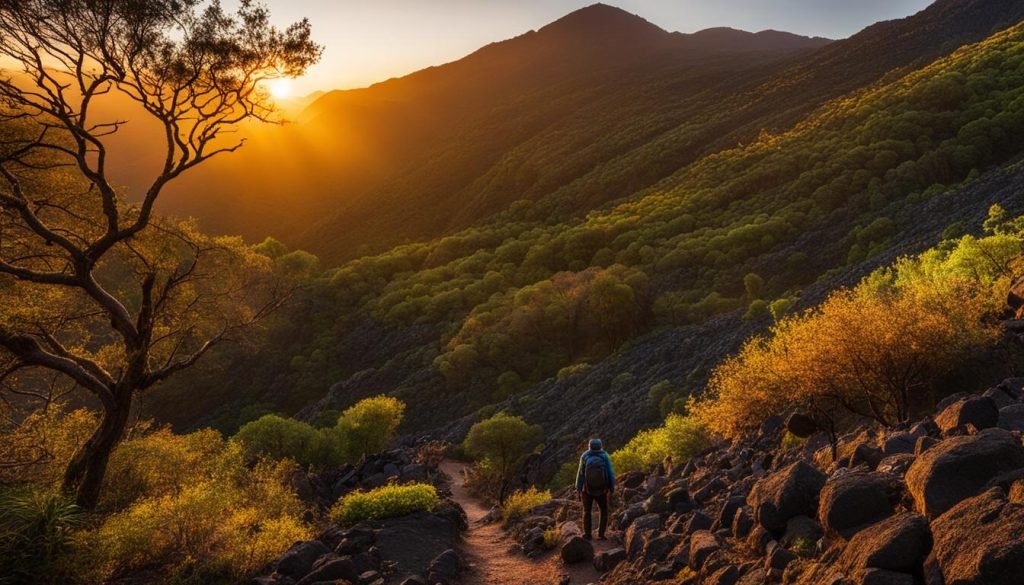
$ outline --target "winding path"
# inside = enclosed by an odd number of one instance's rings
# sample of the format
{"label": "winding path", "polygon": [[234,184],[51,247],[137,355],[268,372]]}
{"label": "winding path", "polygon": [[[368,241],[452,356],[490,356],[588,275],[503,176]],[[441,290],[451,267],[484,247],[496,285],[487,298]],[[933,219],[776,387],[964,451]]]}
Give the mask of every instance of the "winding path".
{"label": "winding path", "polygon": [[462,579],[463,585],[556,585],[563,582],[567,575],[572,585],[581,585],[598,582],[599,575],[589,562],[567,567],[561,562],[556,553],[549,553],[533,561],[523,555],[497,522],[482,524],[478,522],[491,511],[482,502],[468,492],[464,484],[465,464],[445,459],[440,466],[441,470],[451,478],[452,497],[466,512],[470,527],[464,538],[461,553],[468,566],[468,571]]}

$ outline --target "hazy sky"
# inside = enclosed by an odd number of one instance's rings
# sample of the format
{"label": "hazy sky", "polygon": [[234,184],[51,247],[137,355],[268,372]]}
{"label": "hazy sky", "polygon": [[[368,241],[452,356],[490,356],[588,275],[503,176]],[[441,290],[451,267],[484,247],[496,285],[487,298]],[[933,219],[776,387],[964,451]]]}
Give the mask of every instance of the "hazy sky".
{"label": "hazy sky", "polygon": [[[322,62],[294,86],[297,92],[325,89],[358,87],[430,66],[455,60],[490,42],[507,39],[543,25],[581,7],[592,4],[591,0],[267,0],[276,21],[284,23],[306,16],[312,21],[315,38],[326,47]],[[668,31],[690,32],[718,25],[753,31],[775,29],[808,35],[844,38],[877,21],[906,16],[926,7],[933,0],[605,0],[609,3],[641,16]]]}

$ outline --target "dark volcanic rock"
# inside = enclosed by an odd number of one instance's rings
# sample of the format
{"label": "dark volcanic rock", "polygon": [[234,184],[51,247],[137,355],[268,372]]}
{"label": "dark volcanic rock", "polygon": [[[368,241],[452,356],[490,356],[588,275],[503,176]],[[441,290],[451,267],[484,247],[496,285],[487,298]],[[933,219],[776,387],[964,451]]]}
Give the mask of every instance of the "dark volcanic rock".
{"label": "dark volcanic rock", "polygon": [[958,427],[971,425],[980,430],[996,426],[999,421],[999,413],[997,405],[992,399],[982,396],[973,396],[949,405],[935,417],[935,422],[943,432],[948,432]]}
{"label": "dark volcanic rock", "polygon": [[935,538],[934,556],[938,567],[947,585],[1019,585],[1024,577],[1024,505],[1008,500],[1005,493],[999,488],[993,488],[983,494],[964,500],[932,522],[932,528]]}
{"label": "dark volcanic rock", "polygon": [[312,541],[296,542],[279,560],[276,567],[276,573],[296,579],[300,579],[310,572],[316,560],[330,552],[327,546],[317,539]]}
{"label": "dark volcanic rock", "polygon": [[840,563],[850,570],[872,568],[898,572],[911,573],[919,570],[922,563],[931,550],[932,539],[927,520],[922,516],[914,514],[900,514],[863,529],[852,538],[843,553]]}
{"label": "dark volcanic rock", "polygon": [[1003,473],[1024,467],[1024,445],[1010,433],[1001,429],[987,429],[973,436],[956,437],[944,440],[919,456],[906,474],[906,483],[918,511],[933,518],[941,514],[962,500],[977,494],[993,478]]}
{"label": "dark volcanic rock", "polygon": [[899,501],[901,489],[899,482],[893,477],[883,473],[867,472],[850,472],[838,476],[828,481],[821,492],[819,507],[819,515],[822,526],[829,532],[849,538],[861,527],[871,524],[892,514],[895,503]]}
{"label": "dark volcanic rock", "polygon": [[420,512],[400,518],[385,521],[377,534],[376,543],[382,558],[395,563],[397,575],[407,576],[415,574],[424,575],[435,558],[455,546],[458,538],[458,525],[451,519],[442,515]]}
{"label": "dark volcanic rock", "polygon": [[748,500],[754,513],[755,520],[764,527],[776,533],[780,533],[784,530],[789,519],[798,516],[815,516],[817,512],[818,496],[825,483],[826,476],[804,461],[799,461],[757,482],[749,494]]}

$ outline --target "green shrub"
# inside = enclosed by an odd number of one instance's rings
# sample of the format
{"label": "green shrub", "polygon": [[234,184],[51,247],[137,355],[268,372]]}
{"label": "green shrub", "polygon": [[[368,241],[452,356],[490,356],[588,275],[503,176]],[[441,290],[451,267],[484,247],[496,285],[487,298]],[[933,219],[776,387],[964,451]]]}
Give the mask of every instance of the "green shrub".
{"label": "green shrub", "polygon": [[575,376],[584,374],[590,371],[594,367],[590,364],[586,363],[580,363],[564,367],[559,370],[557,374],[557,379],[560,381]]}
{"label": "green shrub", "polygon": [[552,497],[550,492],[546,490],[541,491],[532,486],[526,490],[519,490],[510,495],[505,501],[501,508],[501,514],[503,522],[506,526],[523,517],[532,509],[537,506],[544,504],[550,501]]}
{"label": "green shrub", "polygon": [[402,516],[419,511],[432,511],[441,503],[435,487],[430,484],[386,485],[369,491],[359,491],[348,494],[336,503],[330,510],[330,518],[341,525],[350,525],[366,520],[377,520]]}
{"label": "green shrub", "polygon": [[61,559],[71,548],[74,532],[84,527],[84,515],[82,510],[59,495],[30,489],[24,489],[5,493],[0,498],[0,583],[16,583],[41,582],[60,579],[61,568]]}
{"label": "green shrub", "polygon": [[347,459],[353,461],[360,459],[363,455],[379,452],[393,439],[403,417],[405,404],[396,398],[385,396],[379,396],[362,400],[342,413],[336,428],[342,433]]}
{"label": "green shrub", "polygon": [[659,463],[667,457],[671,457],[674,463],[681,464],[708,447],[711,442],[703,425],[696,418],[670,413],[663,426],[640,432],[622,448],[611,454],[615,468],[619,473],[636,470],[644,470]]}
{"label": "green shrub", "polygon": [[544,434],[542,428],[536,425],[530,425],[521,418],[503,413],[499,413],[490,418],[475,424],[471,427],[463,444],[466,452],[481,462],[481,469],[486,468],[488,472],[487,478],[492,481],[489,485],[496,488],[496,494],[481,494],[496,497],[499,503],[503,503],[512,477],[519,465],[539,442]]}

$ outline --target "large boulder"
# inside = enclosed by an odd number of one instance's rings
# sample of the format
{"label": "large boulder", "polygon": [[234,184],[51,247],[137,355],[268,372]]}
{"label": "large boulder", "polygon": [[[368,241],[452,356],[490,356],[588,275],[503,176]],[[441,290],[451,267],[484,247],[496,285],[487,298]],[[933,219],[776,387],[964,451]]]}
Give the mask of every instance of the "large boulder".
{"label": "large boulder", "polygon": [[934,557],[946,585],[1018,585],[1024,581],[1024,505],[1008,500],[1004,491],[999,488],[994,488],[980,495],[964,500],[932,522],[932,531],[935,537]]}
{"label": "large boulder", "polygon": [[840,564],[850,571],[872,568],[902,573],[913,573],[919,571],[922,564],[932,548],[932,538],[927,520],[919,515],[907,513],[891,517],[866,528],[857,533],[849,542],[840,560]]}
{"label": "large boulder", "polygon": [[952,404],[943,409],[935,418],[935,422],[944,433],[965,425],[971,425],[980,430],[996,426],[999,421],[999,410],[995,402],[990,398],[982,396],[972,396]]}
{"label": "large boulder", "polygon": [[888,474],[872,472],[848,472],[830,479],[821,491],[819,506],[819,516],[822,526],[829,532],[849,539],[861,527],[878,521],[892,514],[895,504],[899,501],[901,490],[900,482]]}
{"label": "large boulder", "polygon": [[975,435],[956,437],[944,440],[921,454],[907,472],[905,480],[907,487],[915,502],[915,506],[918,511],[932,518],[937,517],[961,501],[980,492],[993,477],[1024,467],[1024,446],[1009,432],[1002,429],[987,429]]}
{"label": "large boulder", "polygon": [[819,493],[826,482],[826,476],[810,465],[801,460],[758,481],[753,487],[748,497],[748,501],[754,513],[755,521],[776,534],[783,532],[789,519],[798,516],[816,516]]}

